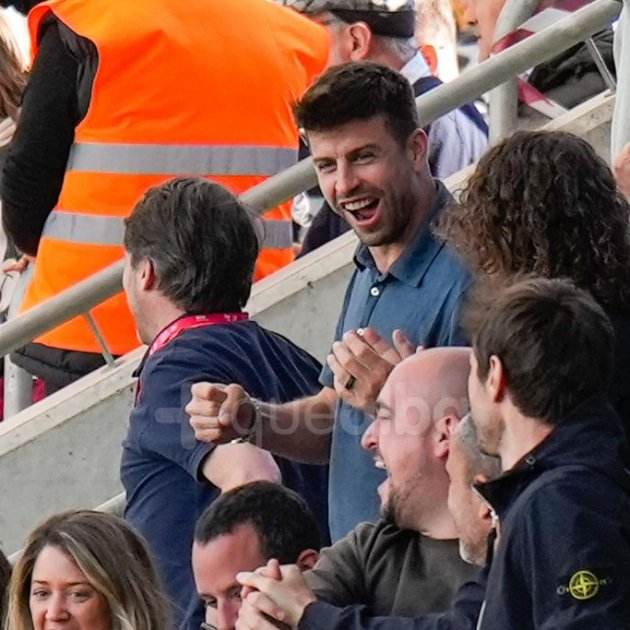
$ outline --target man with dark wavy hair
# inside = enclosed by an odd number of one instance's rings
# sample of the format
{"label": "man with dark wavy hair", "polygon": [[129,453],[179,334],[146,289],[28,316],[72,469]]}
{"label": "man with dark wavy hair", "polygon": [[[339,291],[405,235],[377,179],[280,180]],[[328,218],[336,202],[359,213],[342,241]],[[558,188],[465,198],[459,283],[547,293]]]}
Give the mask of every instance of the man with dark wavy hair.
{"label": "man with dark wavy hair", "polygon": [[149,347],[136,373],[139,382],[121,460],[121,480],[126,491],[125,518],[147,539],[172,606],[174,625],[182,630],[198,630],[204,614],[196,595],[190,561],[195,522],[199,514],[223,492],[255,480],[280,481],[305,497],[326,534],[327,469],[274,458],[251,444],[238,443],[219,445],[195,440],[183,409],[192,383],[204,379],[223,384],[238,383],[264,401],[287,401],[317,392],[318,361],[286,339],[259,326],[243,311],[250,293],[260,236],[246,208],[225,187],[197,178],[179,178],[150,189],[125,221],[125,265],[123,283],[140,338]]}
{"label": "man with dark wavy hair", "polygon": [[628,431],[630,427],[630,215],[630,204],[617,192],[615,179],[607,164],[595,152],[588,142],[572,134],[561,132],[518,132],[490,150],[480,161],[457,205],[450,207],[441,217],[440,231],[450,245],[462,255],[479,277],[498,283],[511,283],[518,275],[529,274],[550,278],[570,277],[578,287],[588,290],[606,311],[613,324],[617,339],[616,363],[611,390],[611,398]]}

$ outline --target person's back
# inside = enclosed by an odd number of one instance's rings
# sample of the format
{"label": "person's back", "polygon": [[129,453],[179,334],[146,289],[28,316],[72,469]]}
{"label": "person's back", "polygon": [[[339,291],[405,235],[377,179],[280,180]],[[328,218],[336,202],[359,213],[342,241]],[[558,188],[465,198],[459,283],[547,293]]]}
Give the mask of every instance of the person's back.
{"label": "person's back", "polygon": [[226,384],[237,382],[257,393],[261,400],[285,401],[308,396],[318,389],[319,362],[284,338],[260,327],[243,310],[251,289],[251,279],[259,242],[250,216],[233,195],[220,186],[200,179],[179,179],[150,190],[126,222],[125,245],[128,253],[123,282],[141,339],[150,346],[139,368],[136,398],[122,455],[121,476],[127,495],[126,518],[146,537],[173,605],[175,620],[197,630],[204,614],[196,598],[190,561],[195,521],[220,493],[253,480],[280,481],[306,498],[325,529],[327,468],[322,466],[304,466],[274,459],[248,442],[221,446],[196,441],[184,410],[192,384],[206,379]]}
{"label": "person's back", "polygon": [[[125,444],[120,474],[127,493],[126,518],[148,539],[169,594],[180,607],[185,607],[194,589],[190,567],[190,550],[192,546],[195,519],[220,493],[215,486],[195,482],[201,458],[206,455],[205,444],[198,449],[183,409],[192,382],[205,379],[226,384],[239,382],[261,400],[286,402],[312,394],[318,390],[319,364],[315,359],[284,338],[261,327],[252,320],[238,323],[212,326],[186,331],[162,350],[147,359],[140,376],[138,398],[130,419],[131,430]],[[306,498],[324,532],[327,525],[326,499],[327,469],[322,466],[297,465],[277,457],[284,484]]]}
{"label": "person's back", "polygon": [[[480,617],[479,628],[587,628],[604,627],[608,630],[622,630],[630,624],[629,591],[624,573],[630,561],[630,478],[618,455],[626,447],[617,415],[612,408],[601,401],[580,408],[553,432],[552,437],[527,458],[536,463],[515,467],[508,475],[482,487],[481,492],[492,504],[501,519],[501,535],[507,542],[499,545],[489,573],[485,608]],[[536,584],[527,584],[524,591],[519,588],[522,579],[536,575]],[[499,583],[509,597],[494,597],[493,593]]]}
{"label": "person's back", "polygon": [[[178,174],[207,176],[240,193],[296,162],[298,137],[289,108],[327,61],[327,33],[298,15],[262,0],[219,3],[197,0],[183,4],[174,0],[121,2],[55,0],[35,6],[28,17],[34,42],[42,44],[42,54],[37,56],[29,89],[32,97],[25,101],[23,134],[36,135],[32,125],[41,102],[33,103],[46,58],[43,44],[52,29],[50,15],[58,17],[60,37],[81,60],[75,63],[76,82],[71,81],[68,111],[77,112],[68,129],[74,143],[66,148],[65,173],[38,175],[27,160],[28,146],[18,145],[9,156],[3,195],[7,203],[7,223],[23,252],[38,255],[33,277],[22,308],[28,309],[121,258],[122,220],[147,188]],[[137,346],[132,321],[121,294],[94,309],[93,314],[111,352],[118,356]],[[261,277],[293,260],[290,211],[283,206],[267,213],[266,243],[257,268]],[[85,320],[75,319],[36,340],[45,346],[84,353],[100,353],[100,347]],[[42,200],[24,200],[25,179],[32,188],[57,186],[56,208],[42,207]],[[48,124],[55,128],[56,121],[47,116]]]}

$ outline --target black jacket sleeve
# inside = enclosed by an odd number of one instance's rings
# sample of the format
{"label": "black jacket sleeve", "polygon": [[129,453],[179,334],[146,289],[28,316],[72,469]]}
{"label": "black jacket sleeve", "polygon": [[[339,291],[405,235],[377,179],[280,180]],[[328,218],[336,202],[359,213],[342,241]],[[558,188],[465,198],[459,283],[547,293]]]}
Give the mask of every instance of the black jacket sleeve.
{"label": "black jacket sleeve", "polygon": [[60,26],[55,20],[47,23],[41,37],[40,46],[25,93],[17,129],[5,163],[2,185],[3,219],[4,229],[21,251],[35,256],[45,221],[57,202],[62,185],[69,153],[74,139],[74,130],[79,121],[77,87],[80,63],[64,43],[60,33]]}
{"label": "black jacket sleeve", "polygon": [[308,606],[298,626],[299,630],[354,630],[475,630],[485,593],[486,571],[483,571],[475,581],[468,582],[460,588],[450,610],[443,613],[436,613],[413,618],[395,617],[372,617],[365,606],[353,606],[339,608],[323,602],[314,602]]}

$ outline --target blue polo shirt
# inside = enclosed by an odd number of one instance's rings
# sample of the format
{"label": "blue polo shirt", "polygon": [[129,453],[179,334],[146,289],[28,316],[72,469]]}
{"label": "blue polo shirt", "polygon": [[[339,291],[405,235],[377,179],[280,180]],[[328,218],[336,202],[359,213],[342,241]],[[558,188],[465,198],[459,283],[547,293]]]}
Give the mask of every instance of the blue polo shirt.
{"label": "blue polo shirt", "polygon": [[[321,366],[314,358],[283,337],[262,328],[252,320],[225,325],[217,325],[187,330],[165,347],[144,359],[139,369],[138,397],[131,413],[128,434],[123,444],[121,476],[127,496],[125,518],[147,539],[173,610],[173,628],[197,630],[203,620],[203,608],[195,592],[191,563],[191,553],[195,523],[203,511],[220,492],[202,476],[202,465],[215,446],[196,440],[184,409],[190,398],[190,386],[196,382],[239,383],[254,397],[270,402],[287,402],[319,392],[318,378]],[[327,520],[327,467],[296,464],[277,458],[284,484],[298,492],[307,500],[323,528]]]}
{"label": "blue polo shirt", "polygon": [[[379,272],[367,247],[360,245],[355,255],[356,269],[350,281],[334,338],[339,341],[345,332],[370,326],[375,329],[386,339],[391,339],[394,329],[401,329],[414,344],[426,347],[458,345],[469,345],[460,327],[460,311],[464,295],[472,280],[460,259],[431,233],[430,225],[443,207],[452,202],[452,197],[442,183],[436,180],[437,194],[426,223],[420,229],[415,239],[385,274]],[[372,456],[361,448],[360,439],[370,421],[369,417],[340,400],[337,408],[331,448],[329,495],[330,529],[333,540],[341,539],[360,522],[378,520],[381,505],[376,488],[385,478],[385,471],[375,468]],[[333,374],[326,365],[319,378],[322,386],[333,387]]]}

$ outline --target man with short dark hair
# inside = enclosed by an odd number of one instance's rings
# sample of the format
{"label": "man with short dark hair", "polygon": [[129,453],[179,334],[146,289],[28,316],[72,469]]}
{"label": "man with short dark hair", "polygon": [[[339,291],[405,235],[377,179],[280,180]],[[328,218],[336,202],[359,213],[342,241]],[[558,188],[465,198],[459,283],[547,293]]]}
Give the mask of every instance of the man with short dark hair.
{"label": "man with short dark hair", "polygon": [[174,627],[197,630],[204,614],[195,595],[190,559],[196,517],[222,492],[254,480],[281,481],[307,498],[325,528],[326,510],[326,469],[289,463],[246,443],[217,445],[195,441],[183,408],[193,382],[206,379],[222,384],[238,383],[263,401],[287,401],[316,392],[319,362],[287,340],[256,325],[243,310],[250,293],[252,276],[259,246],[254,224],[245,208],[225,188],[201,179],[178,179],[149,190],[126,221],[125,243],[126,259],[123,282],[140,338],[150,346],[137,372],[139,379],[121,464],[121,478],[127,494],[126,518],[145,536],[155,556],[166,590],[173,604]]}
{"label": "man with short dark hair", "polygon": [[241,604],[241,586],[236,580],[236,574],[243,571],[251,571],[265,564],[271,558],[277,558],[280,562],[295,564],[302,570],[310,569],[317,560],[320,541],[318,526],[307,504],[294,492],[277,484],[260,481],[247,484],[226,492],[210,505],[197,521],[192,552],[192,565],[197,591],[206,608],[205,622],[217,630],[233,630]]}
{"label": "man with short dark hair", "polygon": [[[255,434],[262,447],[298,461],[329,461],[331,465],[331,533],[334,541],[344,536],[359,523],[377,521],[380,507],[376,490],[385,476],[359,444],[368,423],[376,399],[393,367],[418,346],[467,345],[459,324],[460,307],[471,278],[455,254],[432,236],[430,225],[452,199],[444,185],[432,178],[427,161],[427,137],[419,126],[414,97],[408,82],[397,72],[369,61],[332,67],[309,89],[295,111],[310,146],[321,189],[332,207],[349,222],[361,242],[354,257],[356,268],[349,285],[335,335],[335,341],[320,379],[322,388],[318,394],[286,405],[253,405],[244,389],[236,387],[226,392],[208,382],[193,386],[193,398],[187,409],[199,440],[226,441],[240,435]],[[396,348],[388,346],[393,336]]]}
{"label": "man with short dark hair", "polygon": [[610,320],[591,296],[565,280],[534,279],[516,284],[483,308],[471,310],[470,330],[474,346],[469,383],[470,404],[481,450],[500,457],[505,475],[478,488],[500,518],[501,534],[489,573],[485,599],[478,626],[479,630],[553,628],[602,628],[620,630],[630,627],[630,584],[627,579],[630,562],[630,462],[620,420],[607,398],[614,362],[614,333]]}
{"label": "man with short dark hair", "polygon": [[[433,74],[417,46],[415,35],[416,13],[415,0],[385,0],[377,2],[370,0],[277,0],[325,26],[331,37],[331,64],[338,64],[353,61],[370,61],[384,65],[402,74],[410,82],[416,98],[442,84]],[[428,138],[428,161],[432,176],[443,179],[474,163],[486,149],[488,131],[484,119],[473,104],[467,104],[440,117],[425,128]],[[343,217],[334,213],[334,209],[325,203],[303,240],[303,255],[351,228]]]}

